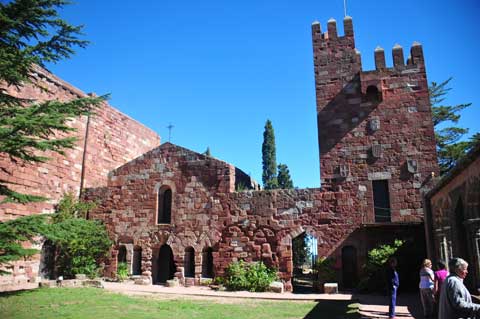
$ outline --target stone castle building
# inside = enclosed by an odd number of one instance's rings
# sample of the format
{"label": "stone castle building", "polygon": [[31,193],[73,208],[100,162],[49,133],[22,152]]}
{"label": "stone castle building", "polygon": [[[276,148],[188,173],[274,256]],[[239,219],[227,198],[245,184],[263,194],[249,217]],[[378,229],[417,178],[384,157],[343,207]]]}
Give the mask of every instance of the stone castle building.
{"label": "stone castle building", "polygon": [[356,286],[368,249],[400,237],[412,243],[423,243],[423,208],[421,190],[438,171],[424,59],[421,45],[415,42],[405,63],[403,48],[397,45],[393,49],[393,67],[386,67],[384,49],[376,48],[374,54],[376,70],[362,71],[360,55],[356,49],[352,19],[348,16],[344,20],[344,36],[339,36],[335,20],[329,20],[326,33],[321,31],[320,22],[313,23],[312,32],[322,187],[317,189],[271,190],[239,190],[238,185],[251,185],[252,181],[242,171],[227,163],[169,143],[165,143],[110,171],[105,186],[87,188],[83,198],[98,201],[99,205],[90,213],[90,217],[104,221],[115,243],[107,262],[107,275],[114,274],[118,261],[126,261],[132,273],[158,284],[175,277],[186,285],[199,284],[202,279],[222,274],[229,263],[236,260],[261,261],[276,268],[288,291],[292,288],[293,264],[292,240],[305,232],[318,240],[318,255],[333,258],[339,282],[345,289]]}
{"label": "stone castle building", "polygon": [[[113,275],[119,261],[126,261],[132,274],[138,275],[155,284],[176,277],[185,285],[199,284],[202,279],[223,274],[226,266],[234,260],[261,261],[276,268],[288,291],[292,288],[293,264],[292,240],[305,233],[317,238],[319,255],[332,258],[339,282],[345,288],[356,287],[368,249],[401,238],[417,246],[424,241],[422,189],[438,171],[424,59],[421,45],[414,42],[406,63],[401,46],[393,47],[393,66],[387,67],[383,48],[374,49],[375,70],[363,71],[360,56],[355,47],[353,23],[349,16],[344,19],[344,36],[338,34],[335,20],[329,20],[326,32],[322,32],[319,22],[312,23],[312,33],[321,175],[322,188],[282,190],[256,190],[255,183],[244,172],[230,164],[169,143],[161,144],[157,134],[106,104],[92,117],[78,119],[72,122],[80,138],[76,147],[63,157],[52,153],[50,162],[34,165],[13,163],[6,158],[0,158],[0,178],[17,184],[18,190],[51,198],[47,203],[25,205],[1,204],[0,221],[28,214],[51,211],[53,204],[66,192],[71,191],[77,194],[84,188],[82,198],[100,203],[89,214],[89,218],[103,220],[115,244],[106,262],[106,275]],[[47,91],[30,86],[19,89],[7,88],[20,96],[38,99],[54,99],[67,100],[85,94],[39,67],[35,78]],[[32,277],[38,273],[38,259],[30,263],[15,266],[14,275]]]}

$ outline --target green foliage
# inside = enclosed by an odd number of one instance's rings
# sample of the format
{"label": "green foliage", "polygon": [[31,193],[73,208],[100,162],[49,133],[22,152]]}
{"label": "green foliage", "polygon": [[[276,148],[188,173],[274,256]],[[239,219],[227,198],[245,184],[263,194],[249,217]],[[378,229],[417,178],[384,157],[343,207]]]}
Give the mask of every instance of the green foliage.
{"label": "green foliage", "polygon": [[55,262],[58,273],[66,277],[72,277],[76,274],[83,273],[94,277],[98,270],[97,260],[105,256],[112,243],[108,236],[105,226],[99,222],[77,218],[70,218],[52,224],[46,236],[53,243],[56,248],[56,258]]}
{"label": "green foliage", "polygon": [[[6,266],[12,261],[18,260],[22,258],[26,258],[39,252],[37,249],[27,248],[24,247],[23,243],[28,241],[34,243],[36,237],[45,232],[47,227],[45,215],[33,215],[31,216],[26,216],[18,218],[17,219],[4,222],[0,222],[0,265]],[[0,275],[6,274],[9,272],[0,271]]]}
{"label": "green foliage", "polygon": [[279,164],[278,167],[278,174],[277,178],[278,182],[278,187],[282,189],[290,189],[294,188],[289,171],[288,166],[285,164]]}
{"label": "green foliage", "polygon": [[336,272],[333,267],[334,261],[334,259],[330,258],[323,257],[319,257],[315,266],[316,271],[317,271],[320,282],[333,282],[337,280],[337,276]]}
{"label": "green foliage", "polygon": [[267,268],[262,262],[246,263],[243,260],[238,262],[233,262],[227,267],[224,282],[225,286],[230,290],[245,290],[257,292],[264,291],[268,288],[269,284],[277,278],[275,270]]}
{"label": "green foliage", "polygon": [[68,219],[75,218],[86,218],[88,211],[95,207],[95,203],[89,202],[80,201],[76,199],[72,193],[66,193],[56,206],[56,213],[52,217],[54,223],[58,223]]}
{"label": "green foliage", "polygon": [[236,192],[240,192],[244,191],[248,189],[246,185],[244,184],[246,183],[240,182],[235,185],[235,190]]}
{"label": "green foliage", "polygon": [[472,137],[469,141],[459,141],[468,132],[468,129],[454,126],[447,126],[439,129],[438,126],[450,124],[457,124],[460,118],[460,112],[466,108],[470,107],[471,103],[460,104],[456,105],[443,105],[446,96],[451,89],[448,85],[452,79],[451,77],[440,83],[432,82],[429,88],[430,100],[432,107],[432,119],[436,130],[435,135],[436,139],[438,160],[440,167],[441,174],[445,174],[471,149],[477,144],[480,139],[478,133]]}
{"label": "green foliage", "polygon": [[[15,0],[0,3],[0,82],[12,86],[19,87],[26,84],[30,84],[42,91],[48,90],[37,82],[32,81],[31,74],[35,74],[35,68],[46,63],[57,62],[65,58],[69,58],[74,52],[74,47],[85,47],[89,42],[79,39],[82,26],[73,26],[59,17],[58,10],[70,2],[61,0]],[[11,160],[35,163],[49,160],[44,152],[49,151],[62,154],[65,149],[74,147],[76,138],[70,134],[76,130],[68,125],[69,121],[79,116],[91,114],[94,108],[103,101],[106,97],[89,97],[76,99],[65,102],[54,100],[42,102],[20,98],[9,94],[6,89],[0,87],[0,154],[8,156]],[[43,197],[20,193],[13,190],[7,181],[0,179],[0,196],[4,196],[2,202],[10,202],[23,203],[44,201]]]}
{"label": "green foliage", "polygon": [[365,277],[361,280],[358,286],[360,290],[372,292],[373,291],[379,291],[383,289],[385,284],[384,281],[384,272],[386,263],[389,258],[395,255],[400,248],[405,244],[405,241],[396,239],[393,244],[388,244],[380,245],[376,248],[369,251],[367,257],[367,262],[364,268]]}
{"label": "green foliage", "polygon": [[263,135],[262,154],[262,165],[263,169],[262,174],[262,178],[264,189],[274,189],[278,188],[277,174],[276,155],[276,151],[274,130],[271,121],[267,119],[265,126]]}
{"label": "green foliage", "polygon": [[117,279],[121,282],[122,282],[127,279],[129,274],[128,271],[127,263],[125,262],[119,262],[117,266]]}

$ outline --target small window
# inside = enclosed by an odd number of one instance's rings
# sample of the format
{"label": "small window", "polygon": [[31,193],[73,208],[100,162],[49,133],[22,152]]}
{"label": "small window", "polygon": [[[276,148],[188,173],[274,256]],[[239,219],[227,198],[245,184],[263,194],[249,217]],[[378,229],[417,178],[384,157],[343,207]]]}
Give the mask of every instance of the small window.
{"label": "small window", "polygon": [[367,101],[376,103],[381,102],[382,98],[381,94],[378,89],[377,86],[371,85],[367,87],[366,93],[366,97]]}
{"label": "small window", "polygon": [[157,224],[169,224],[171,221],[171,216],[172,196],[172,192],[170,188],[168,187],[161,187],[158,193],[157,206]]}
{"label": "small window", "polygon": [[373,180],[372,183],[374,202],[375,222],[391,222],[391,212],[390,205],[388,184],[388,180]]}

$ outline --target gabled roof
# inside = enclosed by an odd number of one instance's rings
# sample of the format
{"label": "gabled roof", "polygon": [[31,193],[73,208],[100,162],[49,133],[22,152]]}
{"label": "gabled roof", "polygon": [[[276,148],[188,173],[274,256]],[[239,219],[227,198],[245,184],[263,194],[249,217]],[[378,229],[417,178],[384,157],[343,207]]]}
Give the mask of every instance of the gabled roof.
{"label": "gabled roof", "polygon": [[172,150],[175,152],[179,153],[183,156],[192,161],[197,160],[206,160],[215,161],[220,163],[226,166],[230,165],[241,172],[246,175],[243,171],[237,168],[231,164],[213,157],[205,155],[183,147],[177,145],[170,142],[165,142],[159,146],[122,165],[110,171],[109,175],[114,175],[116,171],[120,170],[135,163],[142,161],[146,157],[156,156],[160,156]]}

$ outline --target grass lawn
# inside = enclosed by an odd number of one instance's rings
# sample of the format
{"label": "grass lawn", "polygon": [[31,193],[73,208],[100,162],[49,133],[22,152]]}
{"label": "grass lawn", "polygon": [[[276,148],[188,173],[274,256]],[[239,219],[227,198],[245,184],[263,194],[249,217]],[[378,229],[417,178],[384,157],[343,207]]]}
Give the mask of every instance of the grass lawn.
{"label": "grass lawn", "polygon": [[118,319],[161,318],[184,319],[200,318],[204,319],[213,318],[225,319],[230,318],[290,318],[358,319],[357,305],[350,301],[331,301],[323,300],[319,302],[267,301],[240,299],[232,300],[228,298],[223,301],[218,299],[189,299],[185,297],[170,299],[163,299],[151,296],[145,297],[137,296],[133,297],[107,292],[101,289],[89,288],[46,288],[28,291],[4,293],[0,293],[0,318],[4,319],[69,318],[107,318]]}

